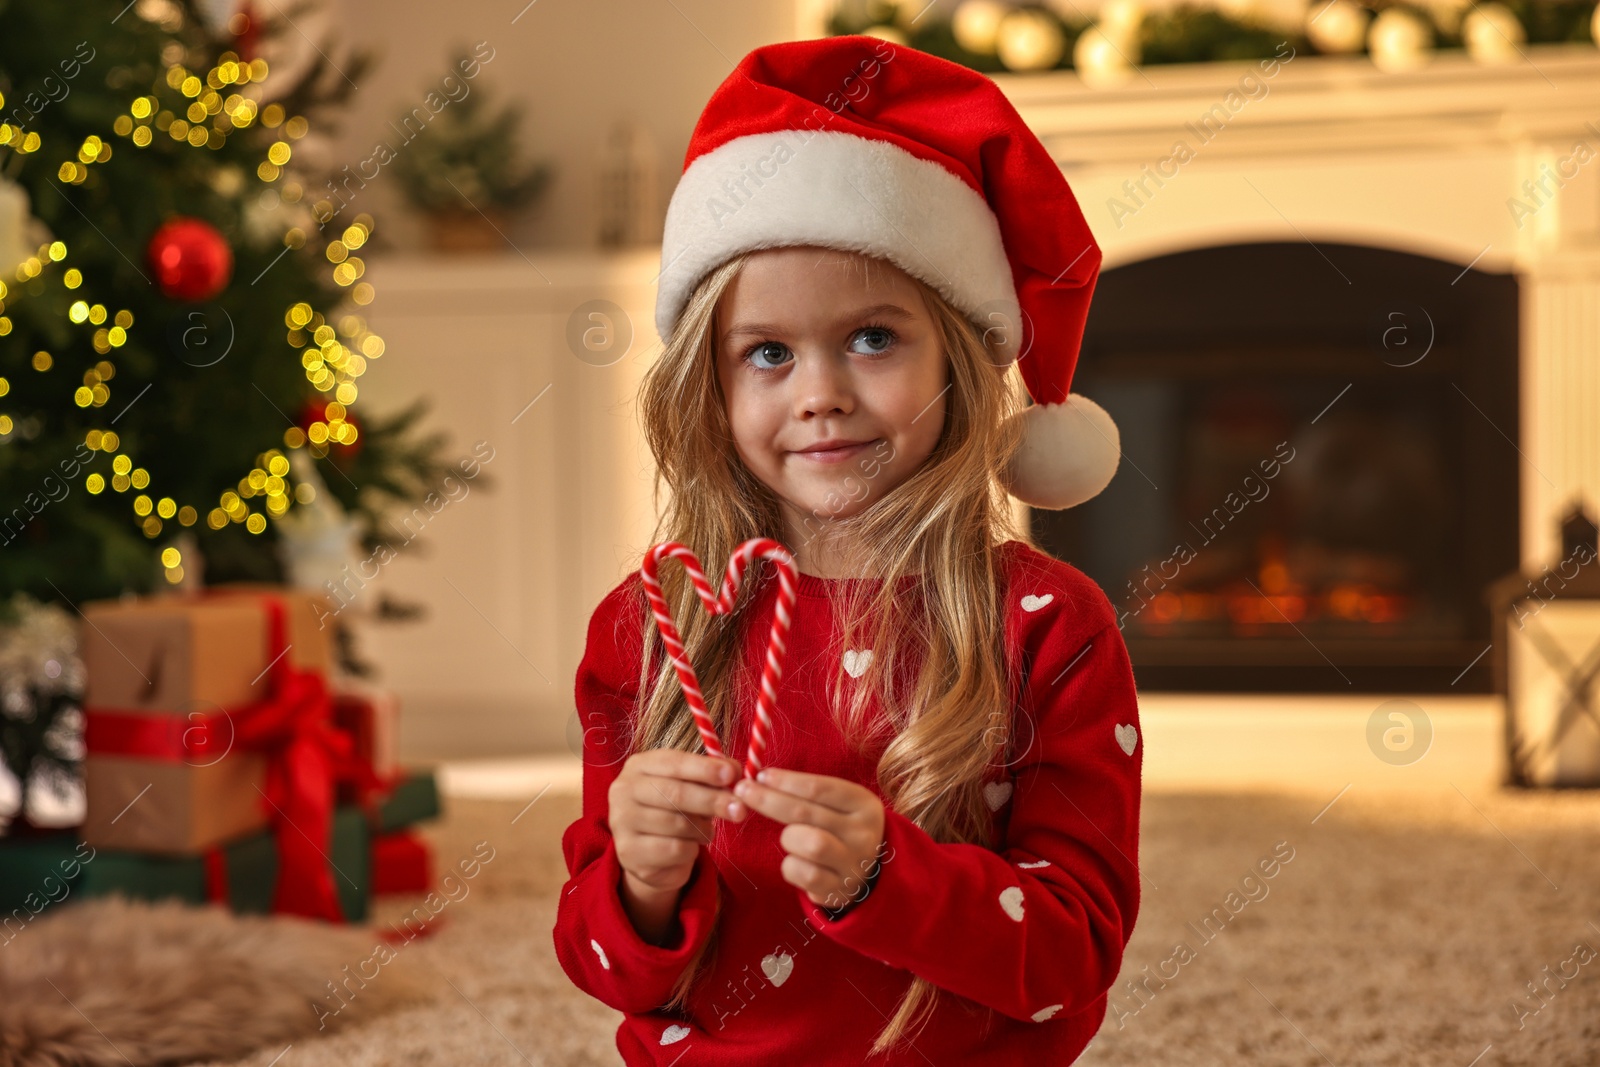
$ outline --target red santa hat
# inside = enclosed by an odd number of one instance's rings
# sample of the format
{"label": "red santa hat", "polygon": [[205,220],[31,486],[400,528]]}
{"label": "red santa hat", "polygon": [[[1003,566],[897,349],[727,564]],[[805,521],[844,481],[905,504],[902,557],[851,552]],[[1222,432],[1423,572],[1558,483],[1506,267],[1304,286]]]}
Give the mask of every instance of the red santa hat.
{"label": "red santa hat", "polygon": [[953,62],[869,36],[854,35],[773,44],[750,51],[712,95],[695,128],[665,222],[655,324],[663,340],[671,335],[691,293],[708,271],[740,252],[781,246],[818,245],[882,257],[932,287],[996,341],[1003,367],[1016,359],[1033,404],[1018,416],[1025,423],[1024,444],[1005,474],[1009,493],[1033,507],[1068,508],[1097,495],[1111,481],[1121,453],[1117,428],[1102,407],[1069,391],[1102,254],[1058,165],[990,78]]}

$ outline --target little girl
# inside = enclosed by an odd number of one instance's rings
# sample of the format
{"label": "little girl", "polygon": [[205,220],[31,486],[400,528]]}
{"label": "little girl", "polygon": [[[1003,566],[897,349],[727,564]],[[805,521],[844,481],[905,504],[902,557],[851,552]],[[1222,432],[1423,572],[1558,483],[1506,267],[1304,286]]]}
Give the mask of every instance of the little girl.
{"label": "little girl", "polygon": [[[706,614],[680,563],[664,560],[659,577],[728,759],[707,755],[635,570],[594,611],[575,687],[584,740],[583,814],[562,837],[568,872],[553,931],[557,958],[576,986],[624,1014],[615,1042],[628,1065],[1070,1064],[1100,1027],[1140,905],[1138,841],[1142,755],[1134,679],[1111,603],[1084,573],[1037,550],[1018,529],[1006,492],[1035,507],[1066,508],[1098,494],[1120,457],[1116,427],[1101,409],[1068,389],[1101,256],[1061,171],[987,76],[877,38],[852,36],[771,45],[751,51],[707,103],[667,214],[656,317],[665,348],[642,385],[643,428],[671,496],[654,538],[689,545],[715,586],[741,542],[772,536],[794,553],[798,591],[762,774],[741,776],[779,582],[770,562],[748,568],[732,616]],[[1033,402],[1024,408],[1010,366],[1016,364]]]}

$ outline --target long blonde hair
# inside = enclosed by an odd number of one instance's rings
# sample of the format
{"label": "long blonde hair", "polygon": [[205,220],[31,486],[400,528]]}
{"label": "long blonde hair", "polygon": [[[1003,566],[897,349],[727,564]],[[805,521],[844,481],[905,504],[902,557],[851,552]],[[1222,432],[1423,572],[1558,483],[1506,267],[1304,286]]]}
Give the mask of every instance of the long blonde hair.
{"label": "long blonde hair", "polygon": [[[1018,424],[1009,417],[1022,409],[1023,395],[977,328],[933,289],[913,277],[936,327],[951,374],[944,428],[928,460],[902,483],[847,519],[833,519],[849,574],[883,579],[874,592],[869,583],[844,583],[851,592],[834,605],[847,647],[872,647],[871,685],[856,685],[846,707],[837,670],[831,707],[844,709],[840,730],[862,748],[869,696],[875,693],[895,733],[877,763],[882,799],[940,842],[980,843],[992,848],[992,815],[981,794],[985,772],[1007,752],[1014,671],[1004,632],[1004,587],[994,548],[1009,538],[1033,543],[1015,520],[999,475],[1020,444]],[[717,371],[714,332],[717,304],[748,258],[744,253],[713,269],[696,289],[663,351],[644,377],[640,398],[643,430],[656,462],[655,492],[658,509],[663,481],[673,490],[651,542],[678,541],[694,550],[714,584],[734,548],[752,537],[784,537],[777,496],[753,475],[736,454]],[[752,704],[738,628],[704,611],[682,567],[662,567],[659,577],[720,737],[734,737],[733,709]],[[642,595],[637,609],[646,617],[648,655],[640,658],[640,707],[630,751],[662,747],[705,752],[673,669],[662,670],[665,648]],[[875,1055],[926,1022],[940,989],[917,976],[871,1049]],[[707,943],[686,968],[665,1008],[679,1010],[717,946],[716,925]],[[737,600],[741,610],[773,576],[768,565],[750,568]],[[894,598],[902,577],[922,575],[922,597]],[[908,694],[896,691],[906,657],[921,664]],[[866,617],[878,620],[870,642],[855,641]],[[873,258],[855,257],[869,271]]]}

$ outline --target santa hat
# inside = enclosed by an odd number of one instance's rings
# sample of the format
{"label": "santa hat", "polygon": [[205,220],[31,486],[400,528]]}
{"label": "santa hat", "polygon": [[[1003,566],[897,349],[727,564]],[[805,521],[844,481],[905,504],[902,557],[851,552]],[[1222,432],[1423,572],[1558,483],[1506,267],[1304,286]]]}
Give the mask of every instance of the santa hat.
{"label": "santa hat", "polygon": [[1102,256],[1072,191],[1051,156],[989,77],[955,63],[873,37],[853,35],[766,45],[749,53],[714,92],[695,128],[665,222],[655,324],[663,340],[671,335],[689,297],[704,275],[737,253],[780,246],[816,245],[880,256],[932,287],[998,343],[1002,367],[1016,359],[1033,404],[1018,416],[1025,423],[1024,444],[1006,473],[1007,489],[1025,503],[1050,510],[1071,507],[1098,494],[1114,475],[1121,452],[1117,427],[1102,408],[1069,389]]}

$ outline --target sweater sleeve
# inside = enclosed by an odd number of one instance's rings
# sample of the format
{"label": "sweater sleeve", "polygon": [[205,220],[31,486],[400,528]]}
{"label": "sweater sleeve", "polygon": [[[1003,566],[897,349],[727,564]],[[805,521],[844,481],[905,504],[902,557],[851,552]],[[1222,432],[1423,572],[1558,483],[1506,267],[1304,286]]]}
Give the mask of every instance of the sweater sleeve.
{"label": "sweater sleeve", "polygon": [[582,815],[562,835],[562,850],[570,878],[561,889],[553,935],[558,962],[576,986],[616,1010],[632,1013],[651,1012],[664,1004],[678,978],[713,929],[718,903],[718,872],[709,853],[702,845],[693,872],[681,895],[677,920],[664,945],[652,945],[640,936],[627,914],[621,896],[622,873],[607,819],[608,793],[630,751],[632,716],[637,695],[644,602],[637,573],[629,576],[604,599],[590,619],[584,654],[576,675],[576,707],[583,735]]}
{"label": "sweater sleeve", "polygon": [[909,818],[886,806],[885,845],[876,884],[836,921],[800,890],[797,897],[814,926],[837,942],[1018,1020],[1040,1022],[1090,1009],[1114,984],[1139,909],[1138,833],[1143,752],[1132,669],[1113,611],[1098,587],[1081,577],[1047,592],[1048,582],[1011,591],[1029,661],[1024,702],[1034,727],[1019,719],[1008,776],[987,784],[985,797],[1007,823],[996,851],[977,844],[938,842]]}

